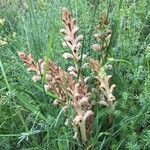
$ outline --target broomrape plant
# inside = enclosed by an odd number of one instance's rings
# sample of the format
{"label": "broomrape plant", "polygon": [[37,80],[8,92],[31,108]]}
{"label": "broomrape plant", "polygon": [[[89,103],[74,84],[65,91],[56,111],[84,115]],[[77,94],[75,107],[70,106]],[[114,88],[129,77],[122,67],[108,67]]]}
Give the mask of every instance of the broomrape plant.
{"label": "broomrape plant", "polygon": [[[110,41],[111,37],[111,31],[109,28],[109,24],[108,15],[104,12],[103,12],[100,17],[101,22],[99,24],[97,27],[98,33],[97,32],[94,36],[97,42],[101,43],[99,44],[93,44],[92,47],[95,50],[99,53],[101,53],[101,56],[99,60],[97,60],[91,59],[90,63],[90,67],[95,76],[95,78],[97,81],[97,89],[99,89],[102,93],[102,97],[100,101],[98,102],[102,105],[109,107],[111,110],[112,111],[114,110],[114,106],[115,98],[113,94],[114,89],[116,86],[115,84],[111,85],[110,86],[109,82],[112,76],[111,75],[107,75],[106,71],[109,69],[111,69],[113,67],[108,63],[114,59],[111,58],[107,59],[107,49],[109,46]],[[109,124],[113,123],[112,122],[112,114],[110,114],[109,117]]]}
{"label": "broomrape plant", "polygon": [[[70,50],[70,52],[66,52],[62,55],[64,59],[72,62],[66,71],[57,66],[53,61],[49,60],[47,65],[45,59],[41,59],[36,63],[33,58],[30,54],[28,55],[22,52],[17,52],[20,58],[27,67],[28,71],[32,71],[36,74],[32,78],[34,82],[41,80],[43,75],[45,74],[45,80],[44,87],[46,91],[49,91],[57,95],[57,99],[54,100],[54,105],[60,106],[64,112],[66,111],[70,105],[74,112],[74,117],[72,121],[72,125],[74,132],[74,138],[75,138],[82,143],[85,144],[91,136],[92,126],[94,119],[93,105],[91,97],[91,93],[92,89],[88,81],[90,77],[85,77],[82,72],[89,66],[94,75],[96,88],[94,88],[101,92],[101,99],[98,103],[111,108],[114,108],[114,104],[115,98],[113,95],[113,91],[116,85],[110,85],[109,81],[110,81],[111,76],[106,74],[106,70],[109,66],[106,60],[106,49],[109,45],[111,34],[111,30],[106,29],[109,23],[107,19],[105,13],[101,18],[101,25],[97,29],[101,32],[94,35],[95,39],[101,43],[99,44],[95,44],[91,47],[99,53],[101,53],[101,57],[99,61],[92,58],[87,58],[87,54],[81,54],[81,50],[82,46],[81,42],[84,38],[83,35],[78,35],[78,31],[79,29],[74,18],[72,18],[70,12],[65,8],[63,8],[62,13],[62,21],[64,25],[64,28],[60,30],[64,37],[64,42],[62,43],[63,47],[68,47]],[[109,123],[111,124],[113,120],[111,114],[109,114]],[[46,69],[46,75],[45,73]]]}

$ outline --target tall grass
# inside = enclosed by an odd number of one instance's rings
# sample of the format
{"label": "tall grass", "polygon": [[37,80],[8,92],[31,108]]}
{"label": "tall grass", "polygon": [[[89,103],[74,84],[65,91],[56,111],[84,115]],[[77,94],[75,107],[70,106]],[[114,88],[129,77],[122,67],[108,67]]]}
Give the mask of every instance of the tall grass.
{"label": "tall grass", "polygon": [[[58,149],[62,150],[79,149],[85,149],[85,147],[73,139],[73,133],[71,124],[66,128],[63,123],[65,117],[61,111],[62,110],[51,106],[56,95],[45,92],[43,84],[33,82],[30,76],[20,61],[17,55],[17,51],[24,51],[33,55],[36,60],[44,56],[47,60],[50,59],[54,61],[60,66],[65,69],[68,65],[61,57],[64,50],[61,44],[62,40],[62,36],[59,31],[62,26],[60,15],[62,7],[67,7],[76,19],[81,32],[85,37],[83,44],[83,51],[91,55],[95,55],[90,48],[94,41],[92,37],[96,31],[96,26],[100,20],[100,14],[104,11],[109,11],[108,16],[111,21],[112,35],[111,41],[107,50],[109,57],[113,58],[113,69],[110,73],[113,75],[112,82],[118,85],[115,94],[117,103],[115,113],[115,118],[112,127],[108,126],[106,122],[108,109],[101,107],[96,107],[94,111],[95,115],[92,137],[88,143],[87,149],[112,149],[116,150],[123,149],[137,150],[150,148],[150,103],[149,99],[150,95],[150,18],[150,5],[148,0],[137,1],[119,0],[114,1],[82,0],[39,0],[35,1],[11,0],[6,1],[2,0],[0,3],[0,19],[5,19],[4,25],[0,25],[0,39],[7,40],[7,44],[0,46],[0,149]],[[69,112],[71,118],[72,116],[72,112]],[[88,71],[86,73],[90,75]]]}

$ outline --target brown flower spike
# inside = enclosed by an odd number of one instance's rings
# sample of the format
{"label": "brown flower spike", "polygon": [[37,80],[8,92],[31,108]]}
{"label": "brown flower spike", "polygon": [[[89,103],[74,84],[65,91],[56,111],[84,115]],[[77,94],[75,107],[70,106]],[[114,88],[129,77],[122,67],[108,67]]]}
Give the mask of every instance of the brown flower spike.
{"label": "brown flower spike", "polygon": [[[110,86],[110,83],[111,75],[107,75],[106,72],[106,68],[110,67],[106,64],[105,66],[104,61],[105,63],[107,59],[106,56],[106,50],[109,45],[111,36],[111,30],[107,29],[109,24],[109,21],[107,17],[106,13],[102,13],[101,17],[101,21],[99,25],[98,27],[97,25],[98,33],[95,34],[94,37],[100,44],[96,44],[92,45],[92,48],[101,54],[100,61],[92,59],[90,61],[90,67],[95,76],[96,80],[97,78],[98,83],[96,83],[100,86],[98,86],[103,95],[103,99],[99,102],[100,104],[111,108],[112,109],[113,109],[115,100],[115,98],[113,94],[114,88],[117,86],[114,84]],[[112,122],[112,117],[113,116],[109,115],[109,124],[113,123]]]}
{"label": "brown flower spike", "polygon": [[[82,35],[77,35],[77,33],[79,29],[76,24],[76,22],[74,18],[72,18],[70,12],[65,8],[63,8],[62,13],[62,20],[64,25],[64,29],[61,29],[61,32],[65,35],[63,45],[67,46],[71,51],[70,53],[64,53],[63,56],[66,59],[72,59],[74,63],[74,66],[70,66],[68,69],[68,70],[72,76],[73,75],[76,79],[77,83],[75,84],[74,95],[72,99],[72,105],[76,113],[76,115],[73,121],[73,123],[75,130],[75,135],[77,135],[76,139],[77,138],[81,137],[82,144],[83,143],[85,143],[88,139],[90,135],[93,118],[94,113],[92,112],[91,107],[90,101],[89,99],[90,93],[88,93],[88,87],[86,83],[88,79],[88,77],[84,78],[82,74],[79,75],[79,79],[77,79],[77,75],[79,74],[79,69],[84,69],[87,65],[85,62],[80,68],[79,63],[81,56],[79,50],[81,46],[81,45],[80,41],[84,38],[83,37]],[[84,53],[82,56],[82,58],[83,60],[86,56]]]}

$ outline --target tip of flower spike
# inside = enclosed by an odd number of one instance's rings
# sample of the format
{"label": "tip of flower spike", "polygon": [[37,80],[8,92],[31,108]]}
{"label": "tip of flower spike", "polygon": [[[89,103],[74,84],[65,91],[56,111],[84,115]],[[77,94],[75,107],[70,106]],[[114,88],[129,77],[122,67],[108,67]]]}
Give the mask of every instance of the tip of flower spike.
{"label": "tip of flower spike", "polygon": [[63,6],[62,11],[68,11],[68,10],[65,6],[64,8]]}
{"label": "tip of flower spike", "polygon": [[70,15],[70,13],[66,7],[63,7],[62,10],[62,19],[65,23],[66,22],[66,18],[67,20]]}

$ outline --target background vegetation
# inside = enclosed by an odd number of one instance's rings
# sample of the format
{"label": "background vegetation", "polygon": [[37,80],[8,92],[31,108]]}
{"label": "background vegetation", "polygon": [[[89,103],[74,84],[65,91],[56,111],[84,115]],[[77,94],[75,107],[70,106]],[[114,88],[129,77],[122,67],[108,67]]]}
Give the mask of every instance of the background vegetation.
{"label": "background vegetation", "polygon": [[85,149],[82,145],[76,142],[73,138],[73,132],[71,127],[65,127],[63,121],[63,114],[61,114],[59,109],[52,106],[53,98],[50,94],[44,92],[43,86],[32,81],[30,76],[17,56],[17,51],[24,51],[33,55],[36,60],[46,55],[50,46],[50,57],[64,69],[66,65],[62,58],[64,50],[61,44],[62,38],[59,31],[62,26],[60,14],[62,7],[67,7],[76,19],[81,33],[85,35],[84,44],[84,51],[91,54],[91,46],[93,43],[93,36],[96,31],[96,26],[100,20],[100,14],[104,11],[108,11],[111,22],[112,34],[111,42],[108,49],[110,57],[114,58],[113,70],[110,72],[113,76],[112,80],[117,86],[115,93],[117,103],[115,113],[115,121],[109,129],[105,121],[107,109],[102,107],[95,108],[95,122],[93,128],[92,138],[90,140],[86,149],[111,149],[115,150],[122,149],[136,150],[145,149],[150,149],[150,10],[150,0],[61,0],[2,0],[0,2],[0,149],[6,150],[11,149],[58,149],[62,150],[79,149]]}

